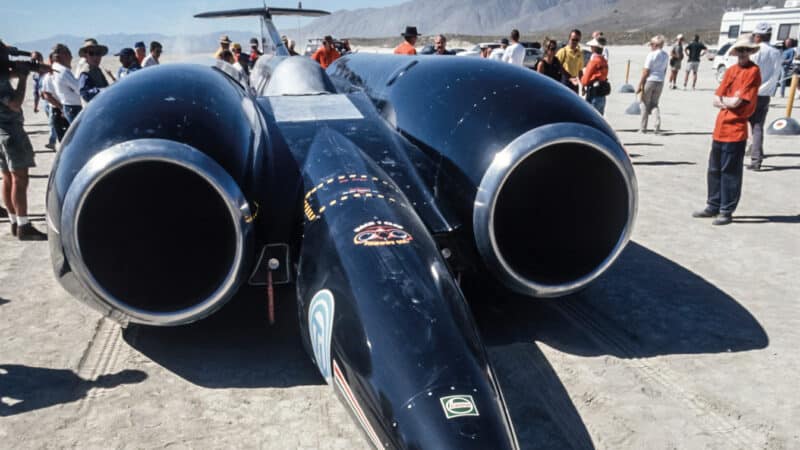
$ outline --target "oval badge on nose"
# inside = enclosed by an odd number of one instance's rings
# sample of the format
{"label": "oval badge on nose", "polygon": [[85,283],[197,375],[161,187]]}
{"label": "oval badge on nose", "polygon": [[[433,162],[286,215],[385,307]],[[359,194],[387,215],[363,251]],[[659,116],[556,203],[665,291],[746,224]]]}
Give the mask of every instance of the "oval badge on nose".
{"label": "oval badge on nose", "polygon": [[447,419],[469,416],[480,416],[472,395],[454,395],[440,398],[440,401],[445,412]]}

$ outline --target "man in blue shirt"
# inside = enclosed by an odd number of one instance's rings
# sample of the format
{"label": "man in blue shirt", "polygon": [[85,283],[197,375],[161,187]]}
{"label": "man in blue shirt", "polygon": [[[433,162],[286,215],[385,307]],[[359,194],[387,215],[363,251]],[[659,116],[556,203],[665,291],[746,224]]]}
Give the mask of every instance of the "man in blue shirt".
{"label": "man in blue shirt", "polygon": [[119,60],[121,66],[118,70],[117,75],[117,79],[121,79],[142,68],[141,67],[138,62],[135,51],[131,48],[124,48],[118,53],[114,55],[119,57]]}

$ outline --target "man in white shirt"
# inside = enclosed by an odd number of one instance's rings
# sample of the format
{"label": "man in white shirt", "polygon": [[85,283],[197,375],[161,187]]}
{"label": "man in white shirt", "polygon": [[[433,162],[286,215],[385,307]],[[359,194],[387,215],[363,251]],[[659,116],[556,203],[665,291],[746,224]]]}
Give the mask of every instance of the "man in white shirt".
{"label": "man in white shirt", "polygon": [[142,64],[142,68],[144,68],[160,64],[159,59],[162,53],[163,49],[162,45],[157,41],[152,41],[150,44],[150,52],[147,57],[143,60]]}
{"label": "man in white shirt", "polygon": [[659,104],[660,97],[662,93],[669,59],[669,55],[663,51],[664,39],[663,35],[657,35],[652,38],[649,43],[651,51],[647,56],[644,63],[642,74],[636,93],[641,93],[641,117],[640,132],[644,134],[647,130],[648,119],[651,112],[655,115],[655,133],[660,133],[661,124]]}
{"label": "man in white shirt", "polygon": [[513,29],[510,34],[511,43],[505,50],[502,59],[502,61],[510,63],[514,65],[523,66],[523,63],[525,55],[525,49],[519,42],[520,35],[518,29]]}
{"label": "man in white shirt", "polygon": [[[58,126],[64,121],[61,104],[56,95],[54,84],[54,77],[55,73],[50,72],[42,76],[40,92],[41,97],[44,101],[44,108],[48,118],[48,124],[50,128],[49,142],[44,146],[49,149],[55,149],[56,140],[60,141],[63,137],[63,133],[66,129]],[[51,66],[54,64],[55,60],[51,53],[49,62]]]}
{"label": "man in white shirt", "polygon": [[505,51],[509,45],[509,40],[506,38],[502,38],[500,41],[500,47],[493,49],[490,54],[489,59],[498,61],[502,61]]}
{"label": "man in white shirt", "polygon": [[52,49],[56,57],[56,61],[53,65],[54,78],[53,83],[56,96],[62,105],[64,116],[70,124],[73,122],[82,108],[79,85],[78,81],[70,69],[72,58],[71,52],[67,46],[63,44],[58,44]]}
{"label": "man in white shirt", "polygon": [[746,167],[751,170],[759,171],[764,157],[763,148],[763,131],[771,97],[775,93],[782,74],[782,67],[783,57],[781,52],[769,45],[772,31],[771,26],[764,21],[756,24],[753,34],[753,42],[759,45],[759,51],[752,56],[750,60],[759,66],[762,83],[759,88],[757,104],[755,111],[749,119],[752,129],[752,143],[750,148],[751,164]]}

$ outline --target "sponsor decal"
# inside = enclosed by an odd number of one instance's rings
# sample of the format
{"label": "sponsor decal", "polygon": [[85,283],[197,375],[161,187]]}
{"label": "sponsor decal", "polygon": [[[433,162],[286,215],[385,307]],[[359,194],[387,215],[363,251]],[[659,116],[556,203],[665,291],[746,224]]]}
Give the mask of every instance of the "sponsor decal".
{"label": "sponsor decal", "polygon": [[329,290],[321,290],[315,294],[310,303],[308,312],[309,334],[315,360],[320,371],[325,380],[330,384],[332,375],[331,364],[331,346],[332,332],[335,304],[334,298],[332,294]]}
{"label": "sponsor decal", "polygon": [[773,124],[773,129],[777,130],[781,130],[785,128],[788,124],[787,120],[783,119],[778,119],[780,120],[776,120]]}
{"label": "sponsor decal", "polygon": [[441,397],[440,401],[445,413],[447,419],[470,416],[479,416],[479,412],[472,396],[470,395],[453,395],[451,396]]}
{"label": "sponsor decal", "polygon": [[363,411],[358,402],[335,359],[332,361],[334,373],[335,385],[345,400],[347,404],[351,409],[367,435],[376,448],[384,448],[385,446],[381,444],[380,440]]}
{"label": "sponsor decal", "polygon": [[372,246],[381,246],[404,245],[410,243],[413,239],[412,235],[406,231],[401,225],[396,224],[386,221],[371,221],[354,228],[355,235],[353,241],[355,245]]}

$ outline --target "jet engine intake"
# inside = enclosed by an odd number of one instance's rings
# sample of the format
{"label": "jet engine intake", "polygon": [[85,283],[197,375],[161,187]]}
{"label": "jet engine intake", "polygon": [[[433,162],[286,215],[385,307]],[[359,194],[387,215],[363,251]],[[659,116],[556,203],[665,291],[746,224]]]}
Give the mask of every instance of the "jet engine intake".
{"label": "jet engine intake", "polygon": [[602,273],[620,253],[629,239],[635,214],[637,196],[635,178],[627,156],[618,144],[605,134],[585,125],[570,123],[559,123],[540,127],[522,135],[497,154],[484,175],[477,192],[473,217],[473,224],[478,250],[503,282],[517,292],[540,297],[556,297],[579,289]]}
{"label": "jet engine intake", "polygon": [[164,139],[139,139],[118,144],[94,156],[76,176],[65,198],[61,220],[61,236],[68,260],[81,282],[112,309],[120,312],[135,322],[159,325],[176,325],[200,319],[217,310],[236,290],[244,274],[247,256],[251,254],[251,216],[248,203],[236,183],[223,168],[208,156],[188,145]]}

